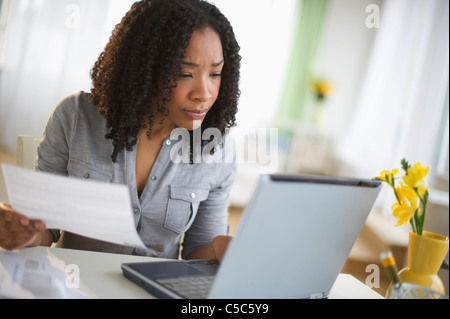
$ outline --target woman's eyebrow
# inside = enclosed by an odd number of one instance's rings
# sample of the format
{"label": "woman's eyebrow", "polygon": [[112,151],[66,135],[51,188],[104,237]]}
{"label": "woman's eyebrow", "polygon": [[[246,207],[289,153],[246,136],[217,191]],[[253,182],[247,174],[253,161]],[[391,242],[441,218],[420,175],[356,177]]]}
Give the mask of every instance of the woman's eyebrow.
{"label": "woman's eyebrow", "polygon": [[[199,65],[193,62],[185,61],[181,61],[181,64],[184,65],[195,67],[199,67]],[[224,59],[223,58],[220,62],[214,63],[212,65],[213,67],[217,67],[223,64],[224,63]]]}
{"label": "woman's eyebrow", "polygon": [[221,60],[221,61],[217,63],[213,63],[212,65],[213,67],[217,67],[223,64],[224,63],[224,59]]}

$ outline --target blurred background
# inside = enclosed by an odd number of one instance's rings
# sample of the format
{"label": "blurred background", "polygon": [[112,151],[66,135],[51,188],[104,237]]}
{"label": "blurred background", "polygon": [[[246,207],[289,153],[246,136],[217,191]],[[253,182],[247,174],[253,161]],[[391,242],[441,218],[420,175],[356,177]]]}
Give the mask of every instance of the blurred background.
{"label": "blurred background", "polygon": [[[238,223],[241,211],[246,206],[261,171],[332,175],[371,178],[385,169],[400,168],[400,159],[405,158],[412,163],[419,161],[425,166],[432,165],[427,181],[432,188],[428,228],[448,236],[449,120],[449,2],[444,0],[212,0],[230,20],[241,48],[242,61],[241,96],[237,120],[238,126],[231,132],[239,138],[243,159],[239,164],[238,176],[231,197],[230,218],[233,232]],[[112,30],[134,1],[122,0],[0,0],[0,162],[15,163],[18,135],[41,136],[47,119],[58,102],[67,95],[80,91],[90,91],[91,85],[89,72],[107,42]],[[407,244],[407,230],[396,229],[389,209],[393,202],[393,195],[385,186],[365,229],[366,237],[358,241],[359,249],[354,248],[352,271],[360,271],[363,279],[365,265],[378,262],[378,252],[388,247],[399,250],[398,259],[402,258]],[[6,191],[1,185],[0,201],[7,201]],[[278,128],[277,135],[269,135],[270,128]],[[267,140],[262,150],[261,138]]]}

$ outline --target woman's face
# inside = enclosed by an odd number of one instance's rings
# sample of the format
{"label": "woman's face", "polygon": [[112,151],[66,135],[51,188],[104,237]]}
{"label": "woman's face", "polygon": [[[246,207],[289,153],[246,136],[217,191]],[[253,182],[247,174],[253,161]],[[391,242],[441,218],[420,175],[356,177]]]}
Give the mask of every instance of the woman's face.
{"label": "woman's face", "polygon": [[165,121],[170,122],[166,124],[176,127],[182,127],[190,130],[197,129],[203,121],[207,113],[211,108],[215,102],[219,93],[221,82],[221,75],[224,63],[223,51],[221,41],[217,33],[209,27],[201,30],[194,31],[190,40],[190,43],[185,52],[185,56],[182,60],[182,70],[177,87],[173,89],[171,100],[168,102],[169,114]]}

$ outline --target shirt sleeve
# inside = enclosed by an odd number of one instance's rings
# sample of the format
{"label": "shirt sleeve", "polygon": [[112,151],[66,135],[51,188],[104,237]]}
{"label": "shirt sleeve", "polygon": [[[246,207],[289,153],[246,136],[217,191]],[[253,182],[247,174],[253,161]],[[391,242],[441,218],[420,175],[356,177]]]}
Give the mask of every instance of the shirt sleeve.
{"label": "shirt sleeve", "polygon": [[70,146],[77,121],[77,100],[75,94],[64,99],[56,106],[49,119],[44,130],[42,138],[37,149],[37,161],[35,165],[36,170],[54,173],[62,175],[68,175],[67,169],[69,156]]}
{"label": "shirt sleeve", "polygon": [[[219,182],[215,187],[210,190],[208,197],[205,201],[201,202],[195,220],[185,235],[183,243],[182,258],[186,258],[189,254],[197,248],[211,242],[216,236],[228,234],[228,217],[229,195],[235,179],[237,169],[235,153],[233,148],[233,156],[230,162],[218,164],[218,169],[220,169]],[[229,145],[224,149],[229,149]],[[228,143],[232,143],[229,139]]]}
{"label": "shirt sleeve", "polygon": [[[38,171],[42,171],[49,172],[61,175],[67,175],[67,166],[69,155],[70,142],[77,118],[76,105],[74,96],[70,96],[61,101],[56,107],[52,113],[47,123],[37,149],[37,160],[35,164],[35,169]],[[60,239],[60,230],[56,229],[49,229],[53,236],[53,241],[56,242]]]}

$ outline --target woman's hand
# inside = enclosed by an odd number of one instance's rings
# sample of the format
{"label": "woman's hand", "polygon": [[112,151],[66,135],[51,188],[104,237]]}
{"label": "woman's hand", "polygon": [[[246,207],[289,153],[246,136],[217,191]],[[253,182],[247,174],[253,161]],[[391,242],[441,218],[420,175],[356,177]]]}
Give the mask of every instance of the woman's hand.
{"label": "woman's hand", "polygon": [[28,246],[37,245],[41,242],[42,234],[46,229],[46,225],[40,220],[31,220],[13,210],[11,206],[6,204],[0,203],[0,247],[9,250],[19,249]]}
{"label": "woman's hand", "polygon": [[216,259],[220,262],[222,261],[229,244],[232,238],[231,236],[218,236],[213,239],[211,243],[214,250],[215,251]]}
{"label": "woman's hand", "polygon": [[216,237],[209,243],[205,245],[201,246],[189,254],[185,259],[217,259],[220,263],[224,256],[232,237],[230,236],[221,235]]}

